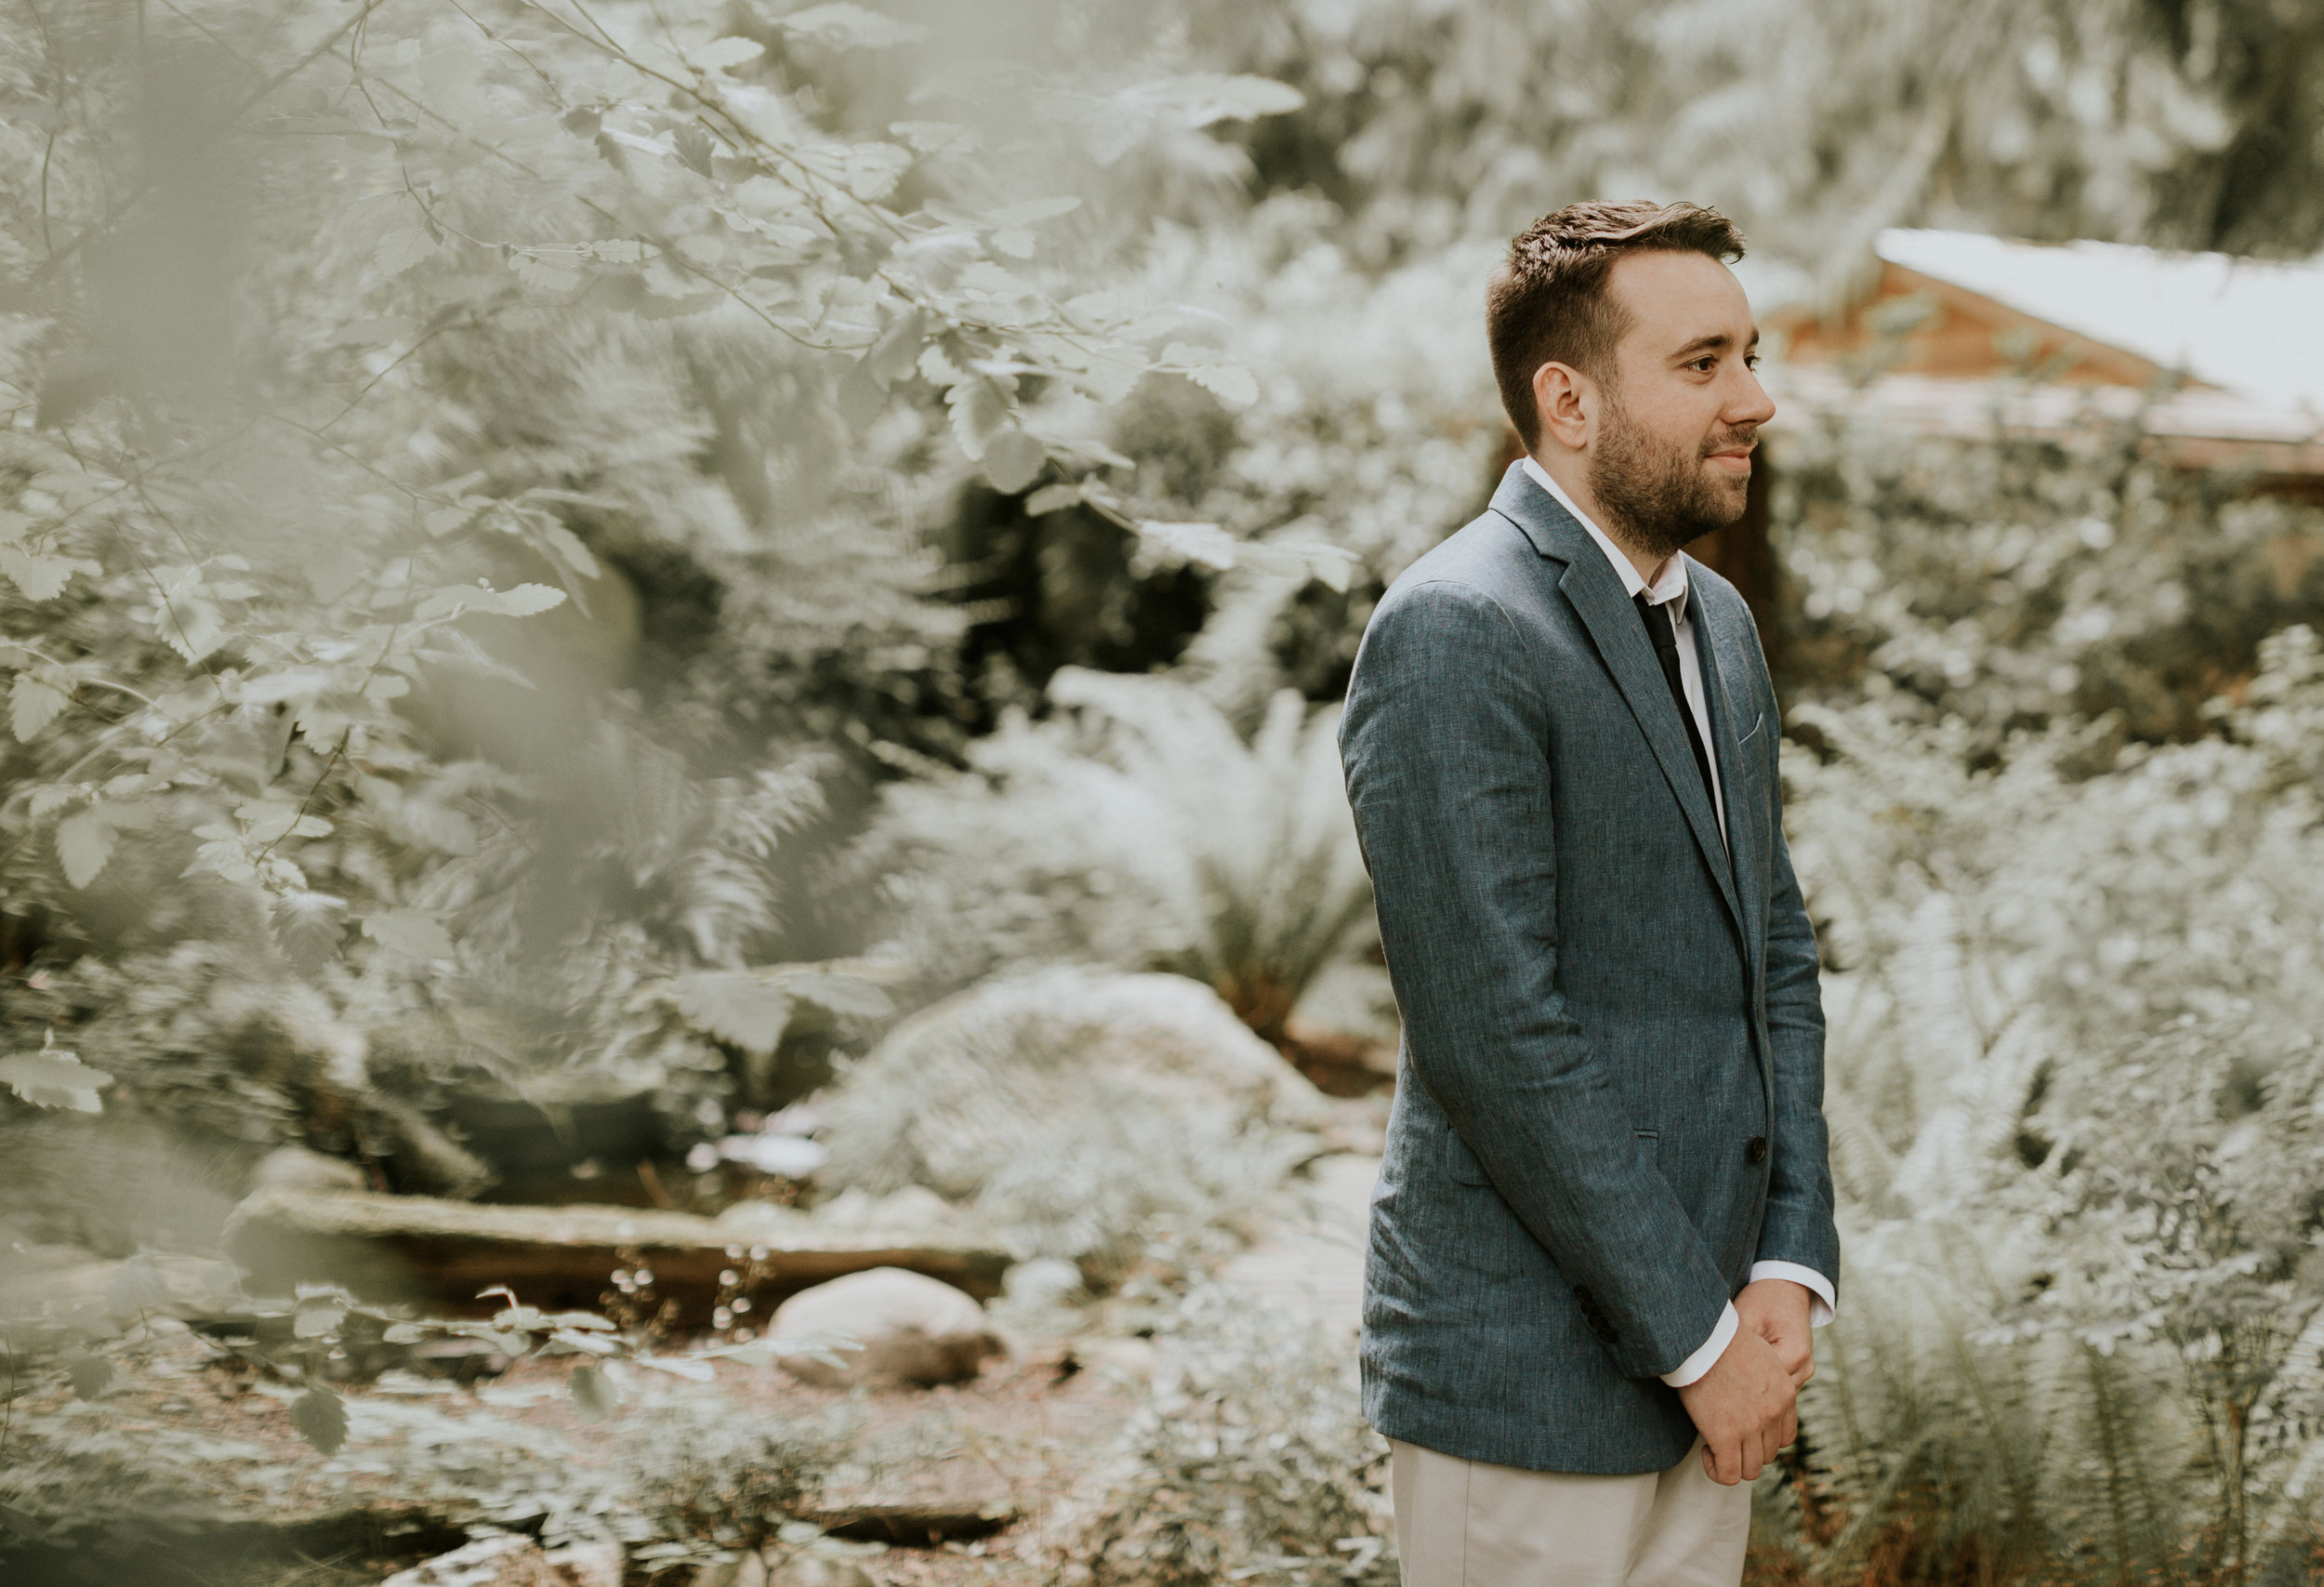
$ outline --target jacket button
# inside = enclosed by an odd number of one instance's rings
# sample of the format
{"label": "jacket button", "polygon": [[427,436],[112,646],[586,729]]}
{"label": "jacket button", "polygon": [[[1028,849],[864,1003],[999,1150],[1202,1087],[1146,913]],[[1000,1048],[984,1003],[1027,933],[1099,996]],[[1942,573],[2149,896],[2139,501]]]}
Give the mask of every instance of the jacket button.
{"label": "jacket button", "polygon": [[1764,1161],[1768,1154],[1769,1147],[1767,1140],[1761,1136],[1754,1136],[1749,1142],[1746,1148],[1747,1161],[1755,1165]]}

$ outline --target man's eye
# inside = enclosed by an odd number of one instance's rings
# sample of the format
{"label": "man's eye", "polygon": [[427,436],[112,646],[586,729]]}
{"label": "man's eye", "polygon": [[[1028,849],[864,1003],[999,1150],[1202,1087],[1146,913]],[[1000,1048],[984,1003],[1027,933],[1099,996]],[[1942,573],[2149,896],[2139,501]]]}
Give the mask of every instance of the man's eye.
{"label": "man's eye", "polygon": [[1761,360],[1761,355],[1753,352],[1746,355],[1744,362],[1749,369],[1755,370],[1760,367]]}

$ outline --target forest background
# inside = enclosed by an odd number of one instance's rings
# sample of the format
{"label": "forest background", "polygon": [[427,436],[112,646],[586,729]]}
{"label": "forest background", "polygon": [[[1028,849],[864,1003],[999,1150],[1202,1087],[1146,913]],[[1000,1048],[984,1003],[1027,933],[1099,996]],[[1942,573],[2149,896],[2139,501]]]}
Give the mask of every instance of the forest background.
{"label": "forest background", "polygon": [[[376,1189],[467,1197],[509,1176],[479,1144],[489,1105],[645,1098],[643,1161],[677,1167],[838,1078],[856,1118],[913,1115],[925,1077],[867,1062],[897,1018],[995,978],[1063,963],[1189,974],[1286,1052],[1327,985],[1359,1034],[1386,1021],[1330,730],[1369,603],[1408,562],[1478,509],[1507,453],[1476,318],[1484,270],[1534,215],[1582,196],[1688,197],[1737,218],[1754,293],[1835,308],[1867,280],[1873,237],[1899,223],[2305,258],[2324,245],[2324,8],[2307,0],[1440,4],[1433,0],[751,6],[643,0],[13,0],[0,10],[0,641],[12,728],[0,769],[0,1157],[11,1237],[127,1256],[209,1250],[254,1161],[287,1143],[357,1161]],[[2313,776],[2324,749],[2324,513],[2237,472],[2166,467],[2120,418],[1962,441],[1884,431],[1847,406],[1795,418],[1773,456],[1766,640],[1787,707],[1787,818],[1826,958],[1833,1128],[1850,1266],[1796,1457],[1763,1481],[1759,1564],[1771,1580],[2292,1583],[2317,1568],[2324,1463],[2324,1057],[2315,1044],[2324,878]],[[1393,1567],[1380,1549],[1333,1552],[1378,1509],[1342,1368],[1260,1371],[1244,1359],[1204,1403],[1221,1427],[1287,1418],[1347,1458],[1298,1463],[1262,1437],[1179,1474],[1220,1554],[1100,1554],[1113,1579],[1302,1580]],[[1179,1142],[1170,1160],[1074,1161],[1044,1187],[939,1184],[1103,1283],[1169,1226],[1229,1222],[1251,1180]],[[11,1400],[37,1385],[130,1347],[105,1331],[8,1346]],[[71,1507],[24,1464],[0,1481],[18,1540],[62,1537]],[[940,1176],[850,1145],[841,1118],[832,1174],[879,1189]]]}

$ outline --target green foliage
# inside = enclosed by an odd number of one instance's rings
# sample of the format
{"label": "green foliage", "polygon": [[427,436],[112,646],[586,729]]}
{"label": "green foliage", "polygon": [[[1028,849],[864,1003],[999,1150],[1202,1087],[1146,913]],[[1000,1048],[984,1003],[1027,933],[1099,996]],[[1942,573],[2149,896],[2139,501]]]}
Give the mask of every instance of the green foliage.
{"label": "green foliage", "polygon": [[2205,703],[2252,675],[2260,639],[2291,623],[2324,621],[2324,514],[2280,497],[2254,496],[2237,471],[2186,472],[2157,457],[2139,415],[2113,420],[2093,411],[2062,436],[2030,437],[2004,422],[2009,389],[1996,383],[1994,433],[1971,440],[1916,435],[1829,410],[1786,437],[1777,459],[1773,519],[1787,591],[1773,641],[1788,691],[1801,696],[1888,695],[1926,721],[1962,717],[1987,736],[2067,718],[2112,716],[2125,735],[2148,740],[2187,738],[2207,731]]}
{"label": "green foliage", "polygon": [[1070,1545],[1094,1583],[1141,1587],[1188,1587],[1226,1580],[1287,1584],[1345,1580],[1382,1587],[1398,1576],[1385,1490],[1387,1444],[1365,1425],[1357,1409],[1353,1374],[1346,1356],[1301,1320],[1254,1310],[1248,1298],[1199,1288],[1166,1321],[1156,1336],[1164,1359],[1154,1398],[1124,1429],[1116,1453],[1120,1468]]}
{"label": "green foliage", "polygon": [[1336,710],[1310,708],[1290,690],[1276,694],[1248,742],[1197,688],[1172,680],[1106,675],[1073,668],[1057,674],[1050,692],[1058,712],[1038,724],[1017,715],[971,748],[968,771],[895,786],[867,842],[882,867],[897,872],[895,908],[914,959],[955,984],[996,968],[1048,959],[1096,959],[1129,969],[1170,969],[1214,986],[1251,1028],[1274,1040],[1300,993],[1344,946],[1369,906],[1369,890],[1344,800],[1334,736]]}
{"label": "green foliage", "polygon": [[2324,243],[2324,176],[2315,135],[2324,120],[2315,65],[2324,33],[2265,6],[2080,0],[1936,8],[1899,0],[1770,0],[1746,7],[1673,0],[1608,10],[1574,4],[1449,7],[1424,0],[1361,0],[1329,7],[1204,7],[1203,35],[1222,60],[1288,81],[1310,99],[1301,117],[1255,126],[1248,139],[1260,178],[1273,190],[1320,189],[1356,217],[1367,263],[1432,249],[1457,232],[1507,235],[1555,205],[1581,195],[1644,192],[1721,205],[1763,244],[1832,284],[1861,268],[1857,250],[1882,226],[1937,222],[2045,238],[2087,237],[2300,256]]}
{"label": "green foliage", "polygon": [[[1099,96],[1063,45],[981,76],[954,72],[958,31],[834,7],[773,19],[699,12],[667,27],[643,5],[578,15],[517,0],[496,7],[255,15],[211,5],[130,36],[96,11],[48,30],[13,20],[21,93],[57,134],[0,174],[15,194],[5,245],[23,277],[0,365],[17,398],[6,429],[0,641],[12,721],[0,858],[9,906],[65,953],[94,951],[66,1009],[116,1022],[88,1051],[173,1051],[188,1091],[271,1091],[206,1010],[287,997],[339,1030],[337,1091],[426,1109],[450,1071],[593,1070],[614,1087],[667,1081],[677,1119],[722,1111],[729,1062],[656,988],[795,958],[786,934],[819,929],[799,844],[828,839],[831,790],[859,787],[875,736],[946,748],[944,650],[958,637],[917,527],[977,468],[1010,494],[1043,485],[1133,533],[1154,519],[1103,417],[1150,370],[1240,401],[1250,378],[1106,258],[1149,223],[1138,205],[1079,221],[1078,257],[1052,245],[1093,192],[1135,165],[1158,183],[1227,124],[1295,107],[1288,89],[1231,73],[1176,73],[1148,46],[1117,53]],[[188,995],[121,1023],[120,978]],[[1035,107],[1031,143],[992,143],[984,123]],[[1197,536],[1200,558],[1235,561],[1233,539]],[[409,1182],[446,1189],[476,1177],[438,1168]]]}
{"label": "green foliage", "polygon": [[2324,932],[2311,732],[2324,708],[2316,638],[2298,628],[2268,642],[2245,706],[2213,710],[2225,736],[2178,747],[2128,747],[2093,775],[2093,731],[2062,727],[1991,748],[1963,722],[1913,727],[1881,707],[1802,712],[1826,749],[1786,756],[1793,846],[1827,954],[1830,1117],[1851,1279],[1802,1408],[1810,1449],[1773,1522],[1818,1580],[1942,1580],[1972,1565],[2000,1580],[2043,1580],[2060,1561],[2093,1579],[2205,1582],[2302,1567],[2319,1531],[2311,1475],[2318,1452],[2315,1325],[2324,1290],[2314,1253],[2317,1151],[2313,955]]}

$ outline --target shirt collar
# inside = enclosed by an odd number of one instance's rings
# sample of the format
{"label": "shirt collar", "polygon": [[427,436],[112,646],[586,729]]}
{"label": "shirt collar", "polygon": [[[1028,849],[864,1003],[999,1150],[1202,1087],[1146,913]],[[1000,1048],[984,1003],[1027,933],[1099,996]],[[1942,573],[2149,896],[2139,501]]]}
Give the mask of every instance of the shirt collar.
{"label": "shirt collar", "polygon": [[1549,494],[1589,533],[1621,579],[1627,595],[1634,599],[1644,591],[1650,605],[1675,603],[1672,613],[1674,624],[1686,621],[1688,588],[1684,555],[1674,552],[1665,563],[1655,584],[1650,588],[1627,556],[1571,498],[1533,456],[1523,458],[1523,467],[1530,478]]}

